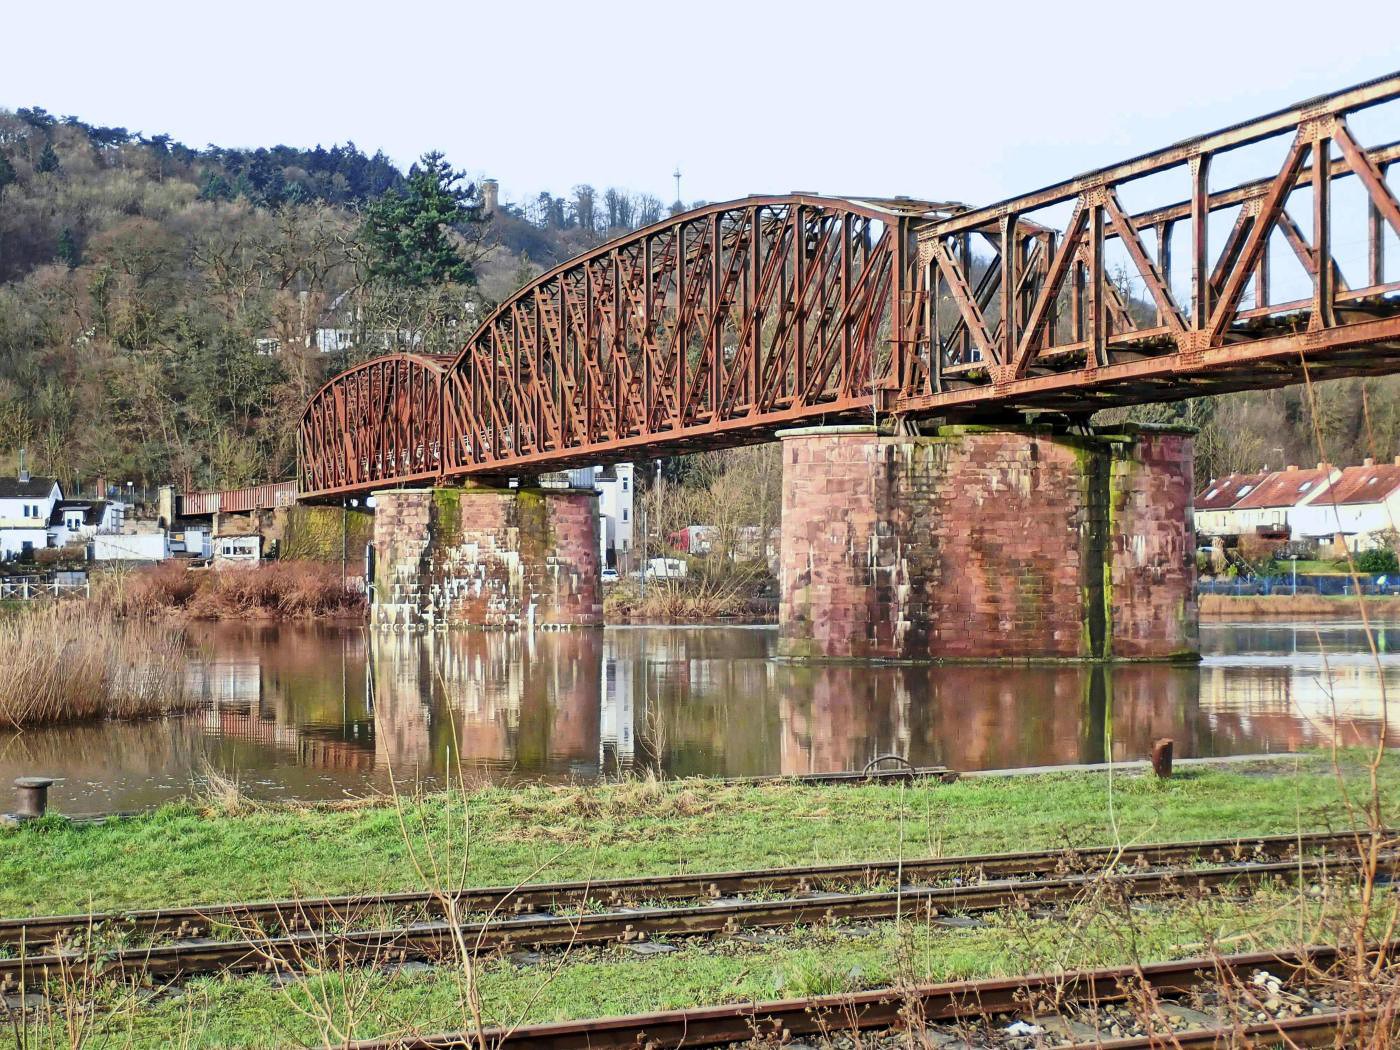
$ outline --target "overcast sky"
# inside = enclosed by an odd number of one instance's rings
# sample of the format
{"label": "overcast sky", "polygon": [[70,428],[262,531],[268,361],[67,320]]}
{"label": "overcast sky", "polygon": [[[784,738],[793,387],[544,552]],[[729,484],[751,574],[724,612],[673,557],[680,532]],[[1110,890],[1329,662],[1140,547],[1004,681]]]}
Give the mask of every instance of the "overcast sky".
{"label": "overcast sky", "polygon": [[984,203],[1399,68],[1395,2],[1336,3],[1122,0],[1112,4],[964,2],[741,2],[429,3],[422,0],[203,4],[73,1],[4,6],[0,67],[0,107],[30,106],[153,134],[163,131],[192,146],[325,145],[350,140],[406,164],[425,150],[441,148],[457,167],[498,178],[508,201],[586,181],[674,198],[673,169],[679,164],[686,201],[801,189],[836,194],[910,196]]}

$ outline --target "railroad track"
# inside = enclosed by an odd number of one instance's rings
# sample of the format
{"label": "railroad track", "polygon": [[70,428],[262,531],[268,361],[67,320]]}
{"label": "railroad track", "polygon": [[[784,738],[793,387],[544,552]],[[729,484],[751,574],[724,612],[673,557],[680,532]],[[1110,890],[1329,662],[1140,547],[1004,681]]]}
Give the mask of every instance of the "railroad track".
{"label": "railroad track", "polygon": [[[820,1039],[866,1032],[855,1044],[877,1048],[881,1029],[899,1037],[887,1045],[910,1046],[910,1029],[917,1029],[913,1045],[1013,1046],[1001,1027],[1010,1019],[1032,1022],[1043,1032],[1034,1045],[1129,1050],[1167,1046],[1183,1048],[1287,1045],[1293,1047],[1351,1045],[1381,1025],[1396,1025],[1378,1009],[1329,1007],[1315,1013],[1257,1021],[1225,1008],[1213,1024],[1105,1038],[1076,1017],[1096,1018],[1107,1003],[1154,1002],[1157,1021],[1182,1000],[1222,991],[1238,994],[1260,970],[1274,977],[1280,986],[1303,991],[1326,984],[1345,961],[1337,948],[1318,945],[1295,952],[1263,952],[1126,967],[922,985],[787,1000],[721,1005],[637,1015],[424,1036],[409,1033],[347,1044],[354,1050],[521,1050],[631,1050],[646,1048],[782,1045],[805,1036]],[[1374,948],[1392,960],[1400,950],[1400,941]],[[979,1027],[988,1040],[977,1043]]]}
{"label": "railroad track", "polygon": [[[98,930],[134,939],[192,938],[220,929],[294,932],[349,922],[366,913],[409,914],[416,920],[444,919],[451,914],[574,911],[597,905],[613,907],[640,901],[704,900],[759,893],[789,895],[900,883],[931,883],[955,879],[1032,878],[1104,870],[1107,866],[1132,867],[1293,859],[1299,855],[1355,849],[1358,832],[1244,837],[1148,844],[1125,847],[1100,847],[888,861],[873,861],[738,871],[543,883],[466,889],[449,893],[423,891],[214,904],[81,915],[46,916],[0,920],[0,946],[34,950]],[[1381,834],[1387,841],[1397,834],[1388,830]]]}
{"label": "railroad track", "polygon": [[[201,939],[100,951],[62,950],[0,959],[0,991],[37,985],[47,978],[92,972],[100,976],[169,981],[207,973],[304,970],[390,964],[411,959],[441,960],[459,955],[651,941],[657,938],[726,935],[756,930],[847,921],[895,919],[936,920],[951,913],[963,914],[1064,903],[1098,890],[1133,899],[1252,889],[1268,881],[1310,883],[1341,872],[1354,874],[1356,860],[1326,855],[1289,860],[1242,863],[1206,868],[1180,868],[987,881],[969,885],[903,886],[896,890],[850,893],[820,893],[777,899],[711,901],[707,904],[559,914],[547,913],[455,921],[435,921],[376,929],[265,934],[234,940]],[[1386,855],[1385,871],[1394,871],[1396,856]]]}

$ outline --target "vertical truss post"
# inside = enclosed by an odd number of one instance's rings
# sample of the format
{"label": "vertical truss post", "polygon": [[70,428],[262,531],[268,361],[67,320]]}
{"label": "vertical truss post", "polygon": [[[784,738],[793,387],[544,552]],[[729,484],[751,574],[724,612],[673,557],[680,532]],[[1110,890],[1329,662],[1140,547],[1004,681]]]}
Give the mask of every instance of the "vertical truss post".
{"label": "vertical truss post", "polygon": [[1197,330],[1205,329],[1212,307],[1211,296],[1209,242],[1208,234],[1210,154],[1203,153],[1193,156],[1189,161],[1191,188],[1191,210],[1190,215],[1192,262],[1191,269],[1192,327]]}
{"label": "vertical truss post", "polygon": [[1309,327],[1314,329],[1334,327],[1335,322],[1334,312],[1336,285],[1336,275],[1331,246],[1331,162],[1330,158],[1331,138],[1320,121],[1319,128],[1312,137],[1313,242],[1316,264],[1314,279],[1314,302]]}

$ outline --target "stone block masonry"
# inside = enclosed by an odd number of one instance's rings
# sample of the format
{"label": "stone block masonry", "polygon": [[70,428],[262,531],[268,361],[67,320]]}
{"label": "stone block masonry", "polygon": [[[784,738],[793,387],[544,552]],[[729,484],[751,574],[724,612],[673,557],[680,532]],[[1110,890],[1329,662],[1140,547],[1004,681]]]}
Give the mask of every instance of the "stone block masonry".
{"label": "stone block masonry", "polygon": [[508,628],[601,625],[602,617],[597,496],[593,491],[544,489],[500,489],[471,486],[463,488],[386,490],[375,493],[375,586],[371,614],[375,625],[425,628],[442,625]]}
{"label": "stone block masonry", "polygon": [[1041,427],[1006,428],[953,426],[923,438],[884,437],[867,427],[809,428],[782,433],[784,466],[781,558],[780,651],[794,657],[950,660],[1074,660],[1190,658],[1197,652],[1191,535],[1192,463],[1190,433],[1172,429],[1128,428],[1082,436]]}

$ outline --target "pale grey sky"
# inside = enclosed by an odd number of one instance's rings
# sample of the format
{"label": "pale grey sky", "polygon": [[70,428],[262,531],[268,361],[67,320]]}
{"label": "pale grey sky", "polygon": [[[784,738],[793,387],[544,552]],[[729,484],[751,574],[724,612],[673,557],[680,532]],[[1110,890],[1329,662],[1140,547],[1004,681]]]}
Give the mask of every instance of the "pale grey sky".
{"label": "pale grey sky", "polygon": [[674,197],[671,171],[679,163],[687,201],[791,190],[923,197],[985,203],[1400,67],[1394,1],[1353,3],[1120,0],[1116,3],[896,2],[619,2],[433,3],[422,0],[205,4],[82,0],[63,4],[7,4],[0,73],[0,107],[37,106],[94,122],[170,134],[192,146],[355,143],[406,164],[423,151],[440,147],[457,166],[499,178],[508,200],[585,181]]}

